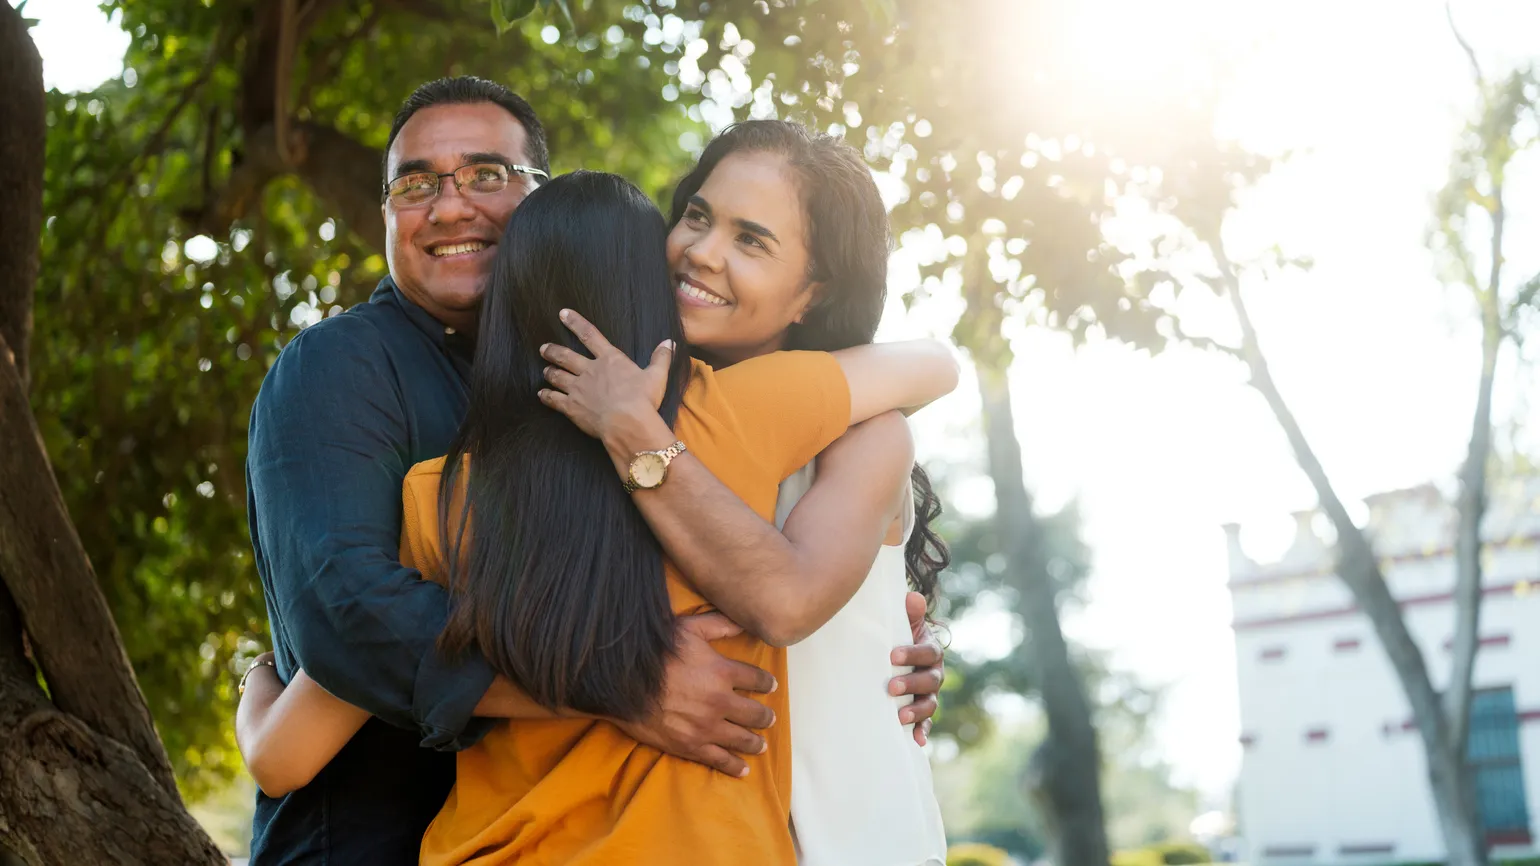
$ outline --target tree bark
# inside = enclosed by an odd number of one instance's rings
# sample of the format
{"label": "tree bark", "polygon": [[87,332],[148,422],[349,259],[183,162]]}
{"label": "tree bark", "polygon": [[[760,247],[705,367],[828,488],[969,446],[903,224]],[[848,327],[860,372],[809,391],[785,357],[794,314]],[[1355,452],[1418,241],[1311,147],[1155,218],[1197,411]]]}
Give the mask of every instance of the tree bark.
{"label": "tree bark", "polygon": [[[25,376],[41,222],[45,120],[40,57],[16,9],[0,3],[0,153],[0,332],[0,858],[28,863],[213,864],[226,861],[181,805],[172,773],[105,602],[67,514],[28,404]],[[32,659],[24,651],[24,632],[31,639]],[[46,695],[38,683],[39,667],[50,691]]]}
{"label": "tree bark", "polygon": [[286,164],[279,151],[276,126],[267,125],[248,133],[242,162],[235,167],[216,201],[208,203],[204,212],[196,217],[200,231],[215,237],[226,237],[233,223],[258,207],[267,184],[284,174],[293,174],[305,181],[342,221],[343,226],[382,254],[385,250],[384,220],[381,213],[382,179],[382,152],[357,141],[330,127],[311,122],[291,125],[289,146],[290,162]]}
{"label": "tree bark", "polygon": [[1025,624],[1048,725],[1048,736],[1033,757],[1027,783],[1035,789],[1033,800],[1045,804],[1052,814],[1043,816],[1049,829],[1050,859],[1060,866],[1107,866],[1109,853],[1100,788],[1101,755],[1089,703],[1058,621],[1057,589],[1047,561],[1043,533],[1024,480],[1021,447],[1016,436],[1007,372],[981,363],[977,368],[989,458],[997,505],[995,520],[1007,562],[1006,581],[1018,592],[1018,612]]}
{"label": "tree bark", "polygon": [[[1316,491],[1321,506],[1336,530],[1336,571],[1375,630],[1407,698],[1424,748],[1430,786],[1448,854],[1448,866],[1486,866],[1488,859],[1477,811],[1473,776],[1465,757],[1465,740],[1454,737],[1438,691],[1434,688],[1423,656],[1401,614],[1401,608],[1387,584],[1368,538],[1351,518],[1272,376],[1241,292],[1239,276],[1217,238],[1207,239],[1242,333],[1242,355],[1251,375],[1251,385],[1262,395],[1283,430],[1298,463]],[[1475,602],[1479,604],[1479,582]]]}
{"label": "tree bark", "polygon": [[44,166],[44,130],[45,106],[40,57],[19,14],[8,3],[0,15],[0,117],[6,118],[0,125],[0,270],[0,337],[9,345],[18,374],[24,384],[28,379],[27,362],[32,321],[31,297],[39,272],[39,240],[41,232]]}
{"label": "tree bark", "polygon": [[1455,544],[1456,583],[1453,595],[1456,608],[1456,629],[1453,637],[1450,679],[1444,694],[1444,709],[1453,742],[1464,743],[1468,733],[1474,667],[1479,645],[1481,590],[1483,579],[1481,526],[1487,505],[1487,475],[1492,435],[1492,402],[1496,367],[1503,337],[1499,288],[1503,262],[1502,251],[1505,215],[1501,180],[1493,185],[1491,212],[1492,225],[1490,270],[1486,291],[1474,286],[1482,321],[1482,361],[1476,404],[1466,456],[1460,474],[1460,490],[1457,505],[1457,532]]}

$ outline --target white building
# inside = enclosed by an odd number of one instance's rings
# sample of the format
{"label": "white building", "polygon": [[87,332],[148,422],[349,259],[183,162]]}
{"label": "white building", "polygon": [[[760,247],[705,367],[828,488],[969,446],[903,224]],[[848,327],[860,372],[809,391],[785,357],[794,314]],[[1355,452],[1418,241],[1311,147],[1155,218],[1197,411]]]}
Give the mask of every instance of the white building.
{"label": "white building", "polygon": [[[1240,830],[1254,864],[1381,864],[1440,860],[1443,849],[1428,790],[1421,746],[1400,686],[1370,626],[1333,570],[1328,523],[1313,511],[1296,515],[1298,533],[1280,562],[1257,564],[1242,551],[1239,527],[1227,525],[1244,753],[1239,789]],[[1484,534],[1488,542],[1471,742],[1484,823],[1498,857],[1535,855],[1540,828],[1540,478],[1495,482]],[[1453,510],[1433,487],[1379,494],[1368,501],[1370,533],[1385,575],[1425,656],[1436,688],[1447,680],[1454,622]]]}

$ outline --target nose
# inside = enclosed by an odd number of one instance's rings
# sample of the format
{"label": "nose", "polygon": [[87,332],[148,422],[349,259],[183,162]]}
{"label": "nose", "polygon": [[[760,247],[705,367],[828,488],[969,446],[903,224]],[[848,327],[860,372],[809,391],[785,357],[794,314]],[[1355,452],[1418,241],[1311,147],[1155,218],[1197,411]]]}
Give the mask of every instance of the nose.
{"label": "nose", "polygon": [[474,219],[476,210],[464,193],[459,190],[451,178],[443,178],[439,193],[430,205],[429,216],[430,222],[438,224],[463,222]]}
{"label": "nose", "polygon": [[725,259],[722,233],[712,229],[698,236],[685,250],[685,259],[695,269],[718,274],[723,270]]}

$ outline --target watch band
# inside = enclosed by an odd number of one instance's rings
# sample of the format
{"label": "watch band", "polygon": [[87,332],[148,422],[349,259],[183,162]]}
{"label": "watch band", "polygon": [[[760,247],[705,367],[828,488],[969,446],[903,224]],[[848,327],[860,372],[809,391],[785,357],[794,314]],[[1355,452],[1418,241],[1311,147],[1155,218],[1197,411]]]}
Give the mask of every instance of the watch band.
{"label": "watch band", "polygon": [[[654,454],[662,457],[664,463],[665,481],[667,470],[673,459],[687,450],[687,446],[680,440],[676,440],[672,445],[665,449],[656,451],[641,451],[633,455],[633,460],[637,457],[649,454]],[[628,470],[627,477],[623,484],[623,491],[628,494],[634,494],[638,489],[642,489]]]}

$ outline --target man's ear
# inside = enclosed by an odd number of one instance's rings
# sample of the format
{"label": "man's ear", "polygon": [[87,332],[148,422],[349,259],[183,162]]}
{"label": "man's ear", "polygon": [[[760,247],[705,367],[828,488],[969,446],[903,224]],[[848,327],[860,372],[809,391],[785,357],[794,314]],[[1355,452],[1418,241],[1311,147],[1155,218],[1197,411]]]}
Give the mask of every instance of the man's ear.
{"label": "man's ear", "polygon": [[815,281],[809,283],[804,295],[802,306],[792,320],[796,324],[802,324],[805,317],[809,312],[818,308],[825,302],[826,298],[825,290],[827,285],[821,281]]}

